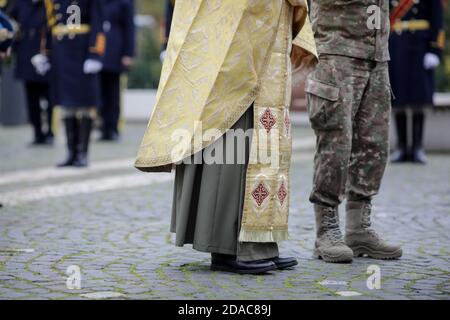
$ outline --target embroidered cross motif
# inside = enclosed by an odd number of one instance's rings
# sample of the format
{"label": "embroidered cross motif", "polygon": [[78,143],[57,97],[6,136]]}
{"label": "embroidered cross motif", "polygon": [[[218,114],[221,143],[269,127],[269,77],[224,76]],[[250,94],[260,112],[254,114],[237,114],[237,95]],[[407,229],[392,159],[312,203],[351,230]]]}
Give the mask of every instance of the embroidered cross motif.
{"label": "embroidered cross motif", "polygon": [[285,200],[287,196],[287,190],[284,181],[283,181],[278,191],[277,195],[279,200],[281,204],[282,205],[283,205]]}
{"label": "embroidered cross motif", "polygon": [[271,132],[270,131],[276,123],[276,119],[272,112],[271,112],[269,108],[267,108],[262,115],[260,119],[261,124],[263,125],[267,132]]}
{"label": "embroidered cross motif", "polygon": [[259,207],[269,195],[269,193],[263,183],[260,183],[254,190],[252,193],[252,195],[256,202]]}

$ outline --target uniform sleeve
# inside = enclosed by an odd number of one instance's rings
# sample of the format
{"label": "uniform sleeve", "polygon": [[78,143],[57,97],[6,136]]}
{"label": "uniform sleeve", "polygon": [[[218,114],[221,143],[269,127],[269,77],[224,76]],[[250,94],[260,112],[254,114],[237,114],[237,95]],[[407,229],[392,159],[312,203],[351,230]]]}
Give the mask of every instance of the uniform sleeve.
{"label": "uniform sleeve", "polygon": [[127,56],[132,57],[135,55],[136,30],[135,29],[134,19],[135,9],[134,0],[125,0],[124,5],[124,16],[123,14],[124,19],[123,24],[124,22],[124,29],[125,38],[124,45],[123,56]]}
{"label": "uniform sleeve", "polygon": [[103,31],[104,15],[103,2],[100,0],[90,0],[90,27],[91,27],[89,43],[89,59],[101,60],[105,52],[106,46],[106,39],[105,35]]}
{"label": "uniform sleeve", "polygon": [[444,10],[443,5],[441,0],[430,0],[430,4],[431,8],[430,12],[431,14],[430,19],[431,31],[429,47],[429,52],[434,53],[441,57],[445,46],[444,16]]}

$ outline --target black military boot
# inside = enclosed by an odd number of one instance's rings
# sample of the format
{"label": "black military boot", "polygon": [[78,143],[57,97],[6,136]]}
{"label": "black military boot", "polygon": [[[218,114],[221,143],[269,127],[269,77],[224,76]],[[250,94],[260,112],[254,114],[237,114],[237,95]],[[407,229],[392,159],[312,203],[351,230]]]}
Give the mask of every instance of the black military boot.
{"label": "black military boot", "polygon": [[398,139],[398,145],[395,151],[391,155],[391,163],[400,163],[405,162],[409,160],[408,149],[408,141],[407,137],[408,135],[407,116],[406,112],[399,112],[395,114],[395,118],[397,135]]}
{"label": "black military boot", "polygon": [[413,115],[413,142],[411,156],[412,154],[412,162],[420,164],[427,164],[427,158],[424,151],[423,146],[424,124],[425,120],[425,116],[423,112],[415,112]]}
{"label": "black military boot", "polygon": [[88,155],[90,139],[92,128],[93,123],[93,119],[89,117],[83,116],[79,123],[79,133],[78,138],[79,140],[77,146],[77,151],[75,159],[73,166],[78,167],[86,167],[88,164]]}
{"label": "black military boot", "polygon": [[77,155],[77,148],[78,140],[77,142],[78,132],[78,119],[74,116],[70,117],[64,119],[66,134],[68,153],[66,160],[58,164],[57,167],[64,167],[73,166]]}

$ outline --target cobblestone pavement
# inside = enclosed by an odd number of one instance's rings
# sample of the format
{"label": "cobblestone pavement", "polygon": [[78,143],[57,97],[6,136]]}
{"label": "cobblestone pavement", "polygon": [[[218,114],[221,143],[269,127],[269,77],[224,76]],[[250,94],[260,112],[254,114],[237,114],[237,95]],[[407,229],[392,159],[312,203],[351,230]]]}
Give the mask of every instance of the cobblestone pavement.
{"label": "cobblestone pavement", "polygon": [[[64,153],[63,144],[60,140],[55,148],[25,148],[30,131],[27,127],[0,128],[0,202],[4,203],[0,211],[0,299],[83,299],[104,298],[129,299],[354,299],[450,299],[449,243],[450,237],[450,155],[431,155],[428,167],[409,165],[389,167],[381,194],[375,201],[374,225],[388,240],[403,244],[404,256],[400,261],[378,261],[362,258],[349,265],[327,264],[312,258],[314,231],[312,208],[307,199],[311,185],[312,165],[312,133],[307,129],[295,129],[295,140],[301,142],[294,155],[291,209],[290,241],[282,244],[282,254],[299,257],[299,265],[296,269],[259,276],[243,276],[209,271],[209,255],[195,252],[190,248],[177,248],[173,246],[173,236],[168,232],[171,206],[172,176],[167,174],[143,174],[132,168],[131,163],[144,129],[144,125],[129,125],[121,142],[117,144],[94,143],[91,170],[56,170],[51,167]],[[372,265],[378,265],[381,273],[381,289],[369,290],[367,285],[368,269]],[[81,276],[81,289],[67,288],[68,270],[69,266],[79,266]]]}

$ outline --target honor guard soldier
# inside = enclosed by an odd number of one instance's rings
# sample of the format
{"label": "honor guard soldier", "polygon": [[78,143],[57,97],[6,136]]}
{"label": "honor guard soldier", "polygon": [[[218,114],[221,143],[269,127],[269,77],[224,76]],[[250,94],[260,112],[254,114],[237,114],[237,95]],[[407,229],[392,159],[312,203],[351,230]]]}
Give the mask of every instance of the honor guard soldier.
{"label": "honor guard soldier", "polygon": [[135,36],[134,13],[134,0],[105,0],[104,5],[105,21],[103,25],[103,29],[106,37],[106,49],[103,61],[103,68],[100,76],[101,80],[101,93],[102,97],[101,112],[103,123],[101,140],[106,141],[113,141],[118,139],[119,135],[118,125],[120,114],[120,103],[121,99],[120,92],[120,75],[132,66],[135,52]]}
{"label": "honor guard soldier", "polygon": [[2,0],[1,2],[0,0],[0,54],[2,58],[3,58],[9,55],[11,44],[12,46],[12,41],[14,33],[13,27],[8,17],[3,13],[2,9],[7,5],[6,1]]}
{"label": "honor guard soldier", "polygon": [[[427,160],[422,145],[424,132],[425,108],[433,105],[434,83],[434,69],[439,65],[444,47],[445,37],[443,29],[443,5],[442,0],[398,0],[391,3],[391,26],[390,49],[391,56],[390,75],[392,86],[396,98],[393,103],[398,140],[397,148],[391,157],[391,161],[395,163],[409,161],[425,164]],[[408,148],[408,119],[406,109],[412,109],[412,147]]]}
{"label": "honor guard soldier", "polygon": [[88,165],[88,149],[93,121],[99,101],[99,73],[102,68],[102,57],[104,53],[106,41],[103,32],[103,11],[102,0],[45,0],[48,23],[52,36],[50,58],[52,73],[51,85],[54,96],[54,104],[63,108],[63,117],[66,129],[68,153],[67,159],[57,166],[63,167],[68,166],[83,167]]}
{"label": "honor guard soldier", "polygon": [[[46,17],[45,5],[43,0],[15,0],[10,8],[10,16],[17,23],[18,31],[13,48],[16,56],[15,67],[16,78],[23,81],[25,87],[29,118],[34,130],[34,139],[32,145],[45,145],[53,143],[53,134],[51,129],[53,105],[50,98],[49,79],[48,67],[44,69],[36,69],[32,64],[33,57],[39,54],[45,54],[48,31]],[[41,100],[46,102],[46,125],[44,129],[42,121],[43,108],[41,106]]]}

